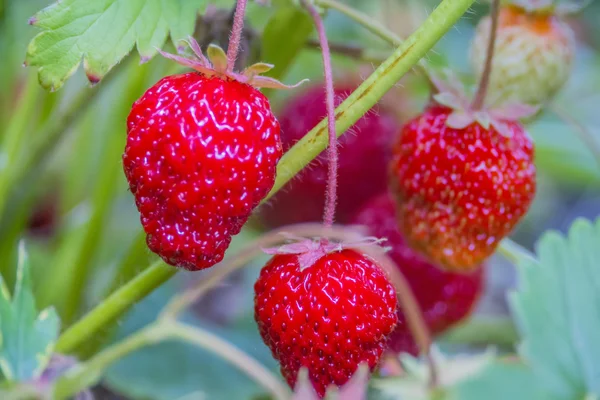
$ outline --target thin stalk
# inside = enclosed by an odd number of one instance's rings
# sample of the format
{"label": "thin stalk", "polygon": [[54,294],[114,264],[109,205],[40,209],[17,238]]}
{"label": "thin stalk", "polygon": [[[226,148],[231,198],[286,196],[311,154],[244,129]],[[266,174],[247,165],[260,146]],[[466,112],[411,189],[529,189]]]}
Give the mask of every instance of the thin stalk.
{"label": "thin stalk", "polygon": [[158,321],[142,329],[102,351],[86,362],[70,369],[58,381],[54,389],[54,398],[58,400],[66,399],[97,383],[106,369],[115,362],[133,352],[146,346],[170,339],[179,340],[193,344],[215,354],[231,363],[269,391],[278,400],[288,400],[290,394],[288,389],[266,368],[259,362],[228,342],[207,331],[171,320],[158,320]]}
{"label": "thin stalk", "polygon": [[317,31],[321,48],[324,73],[326,100],[326,108],[328,120],[327,126],[329,143],[328,148],[328,177],[325,202],[324,215],[324,223],[325,227],[332,227],[335,216],[335,211],[337,199],[338,155],[337,138],[335,128],[335,108],[334,97],[333,76],[331,64],[331,56],[327,37],[323,21],[319,13],[312,3],[306,0],[301,0],[302,4],[308,11],[312,18]]}
{"label": "thin stalk", "polygon": [[[471,6],[474,0],[444,0],[430,15],[426,21],[384,62],[336,109],[336,132],[339,136],[344,132],[379,101],[387,91],[393,87],[399,79],[417,63]],[[136,302],[142,299],[174,274],[176,270],[158,261],[107,298],[62,335],[58,343],[58,351],[65,353],[71,352],[81,343],[126,311]],[[324,136],[327,124],[326,119],[322,121],[291,149],[286,153],[278,165],[276,183],[265,201],[274,194],[325,148],[327,141]]]}
{"label": "thin stalk", "polygon": [[229,362],[257,382],[272,395],[274,399],[281,400],[288,400],[290,397],[290,392],[288,388],[264,366],[258,361],[247,354],[230,343],[207,331],[181,323],[170,321],[169,329],[173,338],[177,338],[209,351]]}
{"label": "thin stalk", "polygon": [[234,68],[237,57],[238,57],[240,41],[243,33],[245,12],[247,0],[237,0],[232,29],[228,45],[227,58],[227,72],[232,72]]}
{"label": "thin stalk", "polygon": [[570,115],[562,110],[557,106],[551,103],[548,107],[556,116],[564,122],[569,125],[573,128],[575,132],[584,143],[587,147],[592,153],[595,159],[596,163],[600,166],[600,143],[596,140],[594,136],[585,126]]}
{"label": "thin stalk", "polygon": [[492,0],[491,13],[491,24],[485,64],[476,94],[472,103],[472,110],[479,110],[484,106],[493,66],[493,59],[495,51],[495,45],[497,34],[500,4],[500,0]]}
{"label": "thin stalk", "polygon": [[504,238],[500,243],[497,249],[498,253],[504,256],[507,260],[516,265],[520,264],[522,262],[527,262],[536,261],[535,255],[525,248],[508,238]]}
{"label": "thin stalk", "polygon": [[429,387],[435,390],[439,385],[439,372],[434,358],[431,353],[430,349],[433,342],[432,337],[423,315],[422,310],[407,280],[391,258],[386,254],[382,248],[375,246],[364,246],[359,247],[362,252],[374,258],[381,268],[385,269],[396,289],[402,312],[404,313],[411,333],[420,350],[427,362],[429,370]]}
{"label": "thin stalk", "polygon": [[68,370],[57,382],[54,387],[53,399],[60,400],[70,398],[85,389],[97,383],[106,369],[115,362],[133,352],[144,347],[158,342],[165,339],[169,336],[170,332],[164,325],[153,323],[111,346],[102,351],[86,362],[78,365]]}
{"label": "thin stalk", "polygon": [[[317,5],[321,7],[335,10],[343,14],[369,31],[395,47],[399,46],[403,43],[403,39],[390,30],[386,28],[379,22],[359,11],[336,0],[314,0],[315,5]],[[428,77],[430,68],[425,59],[420,59],[415,66],[417,67],[420,73],[426,77]]]}
{"label": "thin stalk", "polygon": [[26,128],[32,119],[31,117],[38,98],[39,90],[36,74],[30,72],[27,78],[23,92],[8,123],[7,128],[3,135],[2,147],[0,150],[0,216],[4,215],[4,211],[13,180],[14,166],[18,161],[21,156],[23,145],[28,137],[29,133]]}

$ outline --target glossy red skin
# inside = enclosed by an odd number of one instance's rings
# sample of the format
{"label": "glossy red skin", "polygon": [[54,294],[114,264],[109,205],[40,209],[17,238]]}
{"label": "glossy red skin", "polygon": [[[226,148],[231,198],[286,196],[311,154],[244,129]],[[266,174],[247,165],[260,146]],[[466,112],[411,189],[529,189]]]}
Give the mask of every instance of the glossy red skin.
{"label": "glossy red skin", "polygon": [[[396,216],[395,203],[390,193],[383,193],[373,199],[363,207],[353,220],[353,224],[365,226],[369,234],[379,238],[386,238],[385,246],[390,248],[388,254],[395,263],[409,284],[422,311],[425,321],[433,335],[438,335],[465,318],[473,311],[484,289],[484,267],[479,267],[470,274],[455,273],[443,271],[408,246],[399,229]],[[417,355],[419,350],[408,327],[404,314],[399,309],[398,314],[399,324],[391,335],[388,346],[390,351],[397,353],[404,352]]]}
{"label": "glossy red skin", "polygon": [[534,197],[536,188],[536,170],[534,164],[534,144],[519,122],[507,122],[511,133],[510,137],[503,136],[492,127],[488,131],[476,122],[463,129],[448,128],[446,121],[451,112],[448,107],[432,105],[423,113],[404,126],[394,147],[394,158],[391,164],[391,185],[398,199],[398,218],[401,230],[409,244],[420,251],[439,266],[452,271],[463,272],[474,269],[493,253],[501,239],[508,235],[526,213]]}
{"label": "glossy red skin", "polygon": [[281,371],[290,386],[294,387],[298,371],[303,365],[308,369],[310,379],[321,398],[330,384],[341,386],[349,380],[361,362],[367,362],[372,371],[376,366],[386,346],[387,337],[393,330],[397,322],[397,301],[394,288],[385,275],[370,259],[353,250],[343,250],[323,257],[301,272],[297,255],[276,255],[263,268],[255,285],[255,316],[262,338],[281,365]]}
{"label": "glossy red skin", "polygon": [[164,77],[135,102],[127,120],[128,134],[123,160],[125,173],[138,208],[149,248],[169,264],[191,270],[198,270],[209,267],[220,261],[231,240],[231,236],[238,233],[252,211],[271,189],[274,182],[276,165],[282,154],[278,123],[272,113],[267,98],[250,85],[217,77],[207,78],[197,72]]}
{"label": "glossy red skin", "polygon": [[[336,220],[341,223],[347,222],[370,197],[383,191],[387,186],[387,170],[391,154],[392,141],[400,127],[394,116],[379,107],[375,107],[368,113],[359,119],[356,124],[339,138],[338,200],[336,211]],[[270,200],[260,211],[261,221],[269,228],[304,222],[316,222],[322,220],[327,182],[327,152],[323,152]],[[323,85],[311,87],[298,96],[293,97],[279,114],[279,119],[282,129],[282,140],[285,151],[290,148],[326,116],[325,96]],[[354,90],[356,86],[344,85],[335,87],[335,102],[337,106]]]}

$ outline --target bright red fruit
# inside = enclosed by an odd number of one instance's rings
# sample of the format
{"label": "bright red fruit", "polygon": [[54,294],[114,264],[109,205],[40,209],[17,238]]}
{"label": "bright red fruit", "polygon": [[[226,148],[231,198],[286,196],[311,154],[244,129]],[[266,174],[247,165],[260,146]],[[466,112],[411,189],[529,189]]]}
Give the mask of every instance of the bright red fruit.
{"label": "bright red fruit", "polygon": [[[501,239],[508,235],[527,211],[534,197],[536,185],[536,172],[534,164],[534,144],[520,123],[510,120],[497,120],[485,128],[477,121],[471,122],[463,128],[451,127],[449,116],[453,115],[453,123],[460,124],[461,114],[445,106],[434,104],[403,127],[394,148],[394,158],[391,164],[391,186],[398,199],[398,218],[401,231],[410,245],[424,254],[432,261],[446,269],[459,272],[473,270],[493,253]],[[496,126],[502,126],[502,134],[497,130]]]}
{"label": "bright red fruit", "polygon": [[[400,127],[393,115],[380,107],[376,107],[358,120],[354,126],[339,139],[338,200],[336,211],[336,219],[342,223],[347,222],[352,216],[370,197],[383,191],[387,186],[387,169],[391,155],[391,147],[394,136]],[[327,182],[327,154],[322,153],[271,199],[260,211],[261,219],[266,226],[272,228],[295,223],[320,221],[323,215]],[[285,152],[290,148],[326,116],[326,110],[324,89],[321,85],[311,87],[300,95],[292,98],[279,115],[282,131],[282,140]],[[356,87],[346,84],[335,87],[335,105],[339,105]]]}
{"label": "bright red fruit", "polygon": [[252,86],[227,77],[217,76],[208,77],[200,73],[193,72],[164,78],[147,91],[133,106],[127,121],[128,132],[127,143],[123,157],[125,173],[140,213],[149,248],[169,264],[191,270],[197,270],[209,267],[220,261],[231,240],[231,236],[238,233],[252,211],[273,186],[276,165],[282,154],[278,123],[271,112],[268,99]]}
{"label": "bright red fruit", "polygon": [[394,288],[373,260],[353,250],[347,249],[324,255],[310,266],[301,268],[298,254],[275,255],[263,269],[255,286],[255,316],[262,338],[280,363],[282,373],[290,385],[294,387],[298,372],[303,365],[308,369],[310,379],[319,395],[323,396],[330,383],[339,386],[347,382],[355,372],[361,362],[366,362],[372,370],[377,364],[386,346],[387,337],[395,328],[397,321],[397,301]]}
{"label": "bright red fruit", "polygon": [[[484,271],[482,267],[478,268],[471,274],[461,274],[443,271],[438,268],[408,246],[399,230],[394,201],[389,193],[383,193],[366,204],[354,218],[353,223],[367,227],[369,234],[381,238],[387,238],[385,245],[390,248],[388,253],[409,284],[421,308],[425,321],[433,335],[440,334],[469,315],[474,308],[483,290],[484,284]],[[389,349],[394,352],[405,352],[417,355],[419,350],[408,327],[404,313],[398,312],[399,324],[390,337]]]}

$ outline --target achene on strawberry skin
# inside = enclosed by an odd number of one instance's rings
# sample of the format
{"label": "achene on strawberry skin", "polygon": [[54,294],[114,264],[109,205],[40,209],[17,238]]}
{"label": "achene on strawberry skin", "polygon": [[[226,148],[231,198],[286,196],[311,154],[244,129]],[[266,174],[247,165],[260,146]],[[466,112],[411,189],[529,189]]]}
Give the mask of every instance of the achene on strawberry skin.
{"label": "achene on strawberry skin", "polygon": [[255,317],[262,338],[280,364],[282,373],[291,387],[295,386],[297,375],[301,367],[306,367],[316,391],[322,397],[329,385],[341,386],[349,380],[363,361],[372,370],[376,367],[386,347],[387,337],[395,328],[397,321],[397,300],[395,290],[384,273],[372,259],[352,249],[346,249],[329,253],[319,258],[309,266],[302,265],[302,256],[297,254],[277,254],[263,268],[255,285]]}
{"label": "achene on strawberry skin", "polygon": [[[399,229],[396,216],[395,203],[390,193],[383,193],[370,201],[359,211],[353,220],[353,224],[365,226],[368,230],[368,234],[381,238],[387,238],[385,245],[390,248],[388,254],[407,281],[420,307],[429,330],[434,335],[438,335],[469,316],[474,309],[484,289],[484,266],[479,267],[469,274],[454,273],[441,270],[436,266],[429,262],[420,254],[408,246]],[[416,356],[420,352],[407,324],[406,318],[403,312],[399,309],[398,314],[399,323],[389,339],[388,350],[395,353],[409,353]]]}
{"label": "achene on strawberry skin", "polygon": [[277,163],[282,155],[279,124],[271,111],[268,100],[256,87],[291,88],[274,79],[260,75],[274,66],[262,63],[251,65],[240,73],[228,70],[225,52],[214,44],[208,47],[208,59],[203,55],[198,43],[190,37],[189,44],[196,58],[188,58],[161,52],[164,56],[196,71],[165,77],[147,91],[134,104],[127,120],[127,143],[123,157],[124,169],[131,191],[134,195],[149,248],[169,264],[191,270],[205,269],[221,261],[233,235],[239,232],[253,210],[271,189],[274,183]]}
{"label": "achene on strawberry skin", "polygon": [[[534,164],[534,144],[520,123],[512,120],[496,120],[485,128],[481,122],[473,121],[460,128],[450,126],[450,116],[462,115],[447,107],[433,102],[424,112],[405,125],[399,135],[394,148],[394,158],[391,164],[391,186],[398,202],[398,218],[400,229],[410,246],[418,250],[434,263],[447,270],[459,272],[472,271],[494,252],[501,239],[508,235],[525,214],[534,198],[536,185],[536,170]],[[462,122],[458,117],[454,123]],[[502,134],[496,129],[501,126]]]}
{"label": "achene on strawberry skin", "polygon": [[151,88],[134,104],[127,121],[128,131],[127,145],[123,157],[125,172],[137,205],[150,249],[170,264],[192,270],[204,269],[220,261],[231,240],[231,236],[238,233],[252,211],[273,186],[276,165],[282,154],[279,132],[279,124],[271,112],[268,101],[259,91],[247,84],[217,76],[207,77],[200,73],[193,72],[164,78]]}
{"label": "achene on strawberry skin", "polygon": [[[338,199],[336,210],[336,219],[341,223],[347,222],[354,214],[370,197],[383,191],[387,186],[387,168],[391,155],[391,147],[393,139],[400,126],[393,114],[381,106],[377,106],[358,120],[354,126],[339,138]],[[323,214],[327,181],[327,158],[324,152],[306,167],[265,205],[260,210],[261,220],[269,229],[296,223],[320,221]],[[311,129],[319,123],[326,115],[325,95],[323,85],[314,85],[290,100],[279,114],[283,147],[286,152]],[[335,92],[335,104],[338,105],[349,96],[356,87],[352,81],[336,83]]]}

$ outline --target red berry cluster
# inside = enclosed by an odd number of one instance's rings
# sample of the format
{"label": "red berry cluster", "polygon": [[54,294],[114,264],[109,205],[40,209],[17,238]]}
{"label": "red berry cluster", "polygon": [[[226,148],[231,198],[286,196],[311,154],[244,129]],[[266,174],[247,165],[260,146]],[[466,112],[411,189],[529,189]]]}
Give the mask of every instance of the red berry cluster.
{"label": "red berry cluster", "polygon": [[[424,111],[401,128],[389,111],[379,107],[364,115],[341,140],[338,175],[340,222],[364,225],[372,236],[387,238],[391,258],[407,280],[432,334],[440,334],[470,314],[483,290],[484,262],[527,212],[535,194],[534,145],[517,118],[525,114],[522,108],[489,109],[467,104],[464,92],[448,90],[437,79],[433,79],[438,91]],[[218,59],[211,66],[192,42],[200,61],[192,61],[169,55],[197,71],[163,78],[135,103],[127,121],[128,135],[123,161],[125,173],[141,217],[149,248],[171,265],[192,270],[208,268],[221,260],[231,240],[274,185],[276,166],[284,151],[290,148],[326,115],[324,89],[316,86],[290,100],[280,116],[282,130],[267,101],[255,86],[282,87],[280,83],[257,75],[270,67],[262,63],[248,68],[246,75],[229,72]],[[263,339],[281,365],[281,371],[292,387],[299,371],[304,366],[318,394],[323,397],[329,385],[343,386],[363,362],[373,371],[385,351],[419,353],[402,309],[398,310],[395,289],[375,259],[351,247],[324,239],[303,241],[276,253],[262,270],[255,286],[255,318]],[[327,182],[326,160],[321,156],[310,164],[260,211],[262,221],[270,227],[321,219]],[[355,87],[344,83],[335,90],[340,103]]]}

